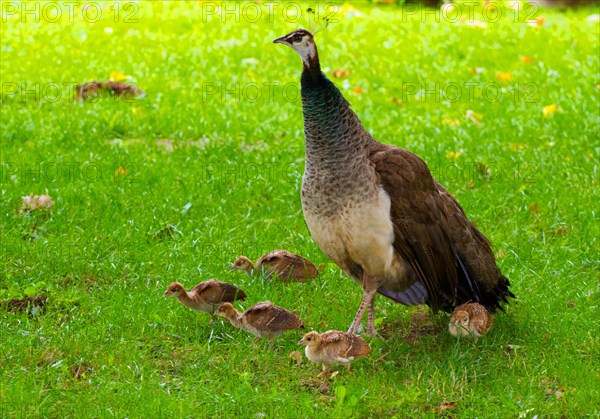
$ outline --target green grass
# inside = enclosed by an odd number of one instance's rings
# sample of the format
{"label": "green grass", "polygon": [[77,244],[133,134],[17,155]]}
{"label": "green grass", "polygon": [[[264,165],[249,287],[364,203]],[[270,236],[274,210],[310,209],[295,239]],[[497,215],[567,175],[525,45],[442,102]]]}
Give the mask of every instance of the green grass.
{"label": "green grass", "polygon": [[[189,286],[213,277],[240,285],[250,297],[240,308],[266,299],[299,313],[310,330],[347,329],[361,300],[360,288],[330,263],[316,283],[268,286],[227,270],[231,261],[242,253],[254,258],[274,248],[286,248],[322,263],[325,259],[311,239],[302,217],[299,193],[304,158],[301,105],[296,98],[301,65],[295,53],[270,41],[299,26],[310,26],[312,17],[284,18],[282,7],[252,23],[239,15],[213,16],[197,2],[140,3],[132,23],[123,20],[132,9],[122,9],[117,24],[109,1],[99,22],[85,22],[78,7],[71,22],[65,5],[62,23],[34,22],[35,15],[8,17],[2,22],[1,99],[2,181],[0,191],[2,261],[0,300],[41,294],[50,298],[47,313],[33,318],[0,310],[0,416],[78,417],[239,416],[245,417],[434,416],[524,417],[597,416],[600,408],[599,293],[598,158],[600,154],[598,24],[586,19],[598,9],[538,12],[546,18],[543,27],[530,27],[505,8],[503,18],[482,28],[402,12],[398,7],[355,3],[362,16],[342,15],[316,36],[322,63],[330,77],[335,68],[352,71],[344,80],[334,79],[368,128],[379,141],[402,146],[420,155],[493,243],[501,267],[518,299],[496,317],[493,331],[478,342],[458,341],[446,333],[446,314],[419,321],[420,308],[407,308],[378,297],[376,315],[385,339],[371,339],[372,354],[322,387],[313,364],[294,367],[287,354],[297,349],[298,332],[277,340],[274,349],[218,319],[211,328],[208,318],[161,297],[166,285],[176,279]],[[107,78],[113,70],[130,76],[147,93],[144,99],[129,101],[107,98],[83,104],[72,102],[71,84]],[[49,193],[56,203],[51,214],[17,215],[22,195]],[[460,101],[443,101],[431,93],[420,99],[413,87],[431,89],[462,85]],[[178,228],[172,238],[156,239],[154,234],[171,224]],[[480,126],[464,118],[468,109],[482,115]],[[554,103],[559,110],[545,118],[543,108]],[[61,85],[59,101],[46,86]],[[497,72],[512,73],[512,80],[497,80]],[[119,166],[127,168],[127,176],[114,176]],[[536,62],[523,64],[522,56],[533,57]],[[72,368],[86,366],[78,378]],[[475,83],[472,97],[465,83]],[[258,86],[263,96],[253,100]]]}

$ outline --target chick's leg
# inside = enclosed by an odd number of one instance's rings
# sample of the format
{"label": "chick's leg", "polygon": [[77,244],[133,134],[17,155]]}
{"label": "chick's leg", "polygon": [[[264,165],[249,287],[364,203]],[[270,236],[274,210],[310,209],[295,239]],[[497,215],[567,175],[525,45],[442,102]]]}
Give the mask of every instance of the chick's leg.
{"label": "chick's leg", "polygon": [[321,378],[327,374],[329,370],[329,367],[324,364],[322,364],[322,372],[317,375],[318,378]]}

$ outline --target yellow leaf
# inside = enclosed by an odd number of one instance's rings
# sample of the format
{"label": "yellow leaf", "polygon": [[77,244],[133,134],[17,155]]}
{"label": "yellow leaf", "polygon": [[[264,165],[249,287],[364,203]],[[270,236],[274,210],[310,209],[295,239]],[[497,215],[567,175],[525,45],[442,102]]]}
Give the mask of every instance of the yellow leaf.
{"label": "yellow leaf", "polygon": [[354,93],[359,94],[359,95],[363,93],[363,89],[361,87],[357,86],[358,87],[354,87],[352,90]]}
{"label": "yellow leaf", "polygon": [[455,119],[446,118],[441,121],[442,125],[451,126],[458,126],[460,125],[460,121],[456,119]]}
{"label": "yellow leaf", "polygon": [[112,71],[109,76],[110,81],[119,82],[131,79],[131,76],[128,76],[121,73],[120,72]]}
{"label": "yellow leaf", "polygon": [[549,117],[553,115],[553,114],[557,112],[558,108],[556,104],[552,104],[548,106],[545,106],[543,109],[543,113],[544,117]]}
{"label": "yellow leaf", "polygon": [[510,146],[510,150],[513,151],[518,151],[523,150],[525,149],[525,145],[518,143],[511,143]]}
{"label": "yellow leaf", "polygon": [[496,78],[501,81],[508,81],[512,80],[512,73],[510,72],[504,72],[500,71],[496,74]]}
{"label": "yellow leaf", "polygon": [[522,64],[530,64],[535,62],[536,61],[535,58],[527,56],[523,55],[525,56],[521,56],[521,60]]}
{"label": "yellow leaf", "polygon": [[114,176],[117,177],[123,176],[124,177],[128,175],[128,171],[126,167],[123,167],[119,165],[119,166],[116,170]]}
{"label": "yellow leaf", "polygon": [[462,151],[457,152],[451,151],[446,154],[446,158],[450,159],[451,160],[458,160],[462,153]]}
{"label": "yellow leaf", "polygon": [[255,78],[256,76],[256,75],[252,70],[248,70],[247,73],[248,76],[252,78]]}
{"label": "yellow leaf", "polygon": [[332,74],[335,78],[344,78],[350,75],[351,72],[348,70],[341,69],[337,69],[333,71]]}
{"label": "yellow leaf", "polygon": [[527,21],[527,24],[532,27],[541,27],[544,25],[546,18],[542,16],[534,20]]}

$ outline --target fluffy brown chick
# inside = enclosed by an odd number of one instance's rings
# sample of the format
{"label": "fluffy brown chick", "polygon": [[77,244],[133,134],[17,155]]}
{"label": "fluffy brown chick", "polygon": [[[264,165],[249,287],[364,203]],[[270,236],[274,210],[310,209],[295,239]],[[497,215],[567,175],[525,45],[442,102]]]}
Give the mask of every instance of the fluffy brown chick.
{"label": "fluffy brown chick", "polygon": [[449,324],[449,332],[456,337],[472,337],[476,340],[488,332],[491,328],[493,324],[493,316],[480,304],[471,302],[467,302],[457,307],[452,313]]}
{"label": "fluffy brown chick", "polygon": [[249,276],[258,275],[263,275],[268,279],[275,275],[281,282],[306,282],[314,279],[318,277],[319,271],[315,265],[309,260],[301,256],[289,252],[285,250],[279,249],[265,254],[254,263],[245,256],[238,257],[233,264],[232,270],[241,270],[246,272]]}
{"label": "fluffy brown chick", "polygon": [[322,365],[322,371],[317,377],[323,377],[332,365],[340,364],[345,366],[349,371],[351,362],[358,358],[368,356],[371,350],[367,342],[355,335],[333,330],[320,334],[314,331],[308,333],[297,343],[300,345],[306,345],[305,354],[310,361]]}
{"label": "fluffy brown chick", "polygon": [[213,314],[217,307],[222,303],[245,299],[246,295],[242,290],[233,285],[212,279],[200,283],[187,292],[182,284],[178,282],[174,282],[169,285],[163,295],[165,297],[176,297],[181,304],[195,310]]}
{"label": "fluffy brown chick", "polygon": [[225,303],[219,306],[214,315],[226,318],[234,326],[242,329],[260,338],[269,338],[272,344],[275,336],[280,335],[287,331],[305,327],[302,320],[295,314],[283,308],[273,305],[270,301],[255,304],[242,313],[240,313],[229,303]]}

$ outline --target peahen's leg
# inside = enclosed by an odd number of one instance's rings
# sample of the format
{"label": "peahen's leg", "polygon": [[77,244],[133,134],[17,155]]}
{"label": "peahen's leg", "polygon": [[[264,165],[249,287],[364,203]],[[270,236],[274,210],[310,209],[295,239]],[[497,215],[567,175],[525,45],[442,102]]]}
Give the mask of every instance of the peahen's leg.
{"label": "peahen's leg", "polygon": [[[369,291],[365,290],[363,294],[363,299],[356,315],[347,333],[356,334],[356,331],[362,320],[367,309],[372,309],[373,301],[375,296],[376,290]],[[368,335],[374,331],[376,332],[374,326],[371,321],[371,317],[369,323],[369,327],[367,330]]]}

